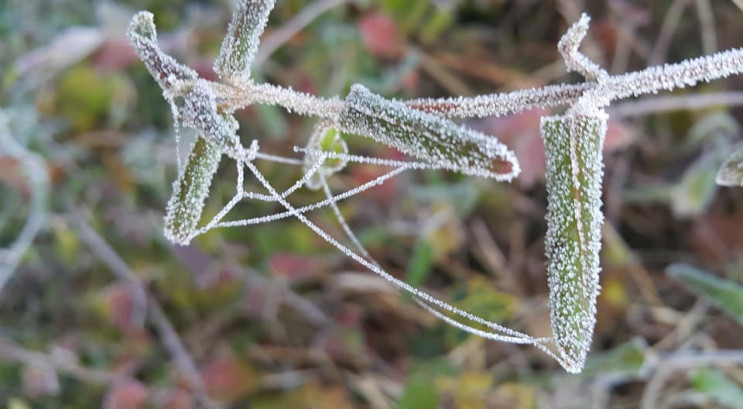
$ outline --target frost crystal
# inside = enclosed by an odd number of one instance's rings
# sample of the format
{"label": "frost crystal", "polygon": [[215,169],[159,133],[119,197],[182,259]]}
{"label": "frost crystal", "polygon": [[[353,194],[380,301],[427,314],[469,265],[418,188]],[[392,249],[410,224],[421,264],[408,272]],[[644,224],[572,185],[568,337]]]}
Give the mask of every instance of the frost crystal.
{"label": "frost crystal", "polygon": [[259,43],[259,38],[265,28],[270,12],[274,5],[274,0],[242,0],[238,4],[228,28],[227,33],[222,43],[220,52],[214,64],[214,70],[222,80],[237,84],[250,81],[250,71]]}
{"label": "frost crystal", "polygon": [[560,353],[567,363],[566,370],[576,373],[581,371],[591,343],[596,313],[596,298],[599,292],[599,252],[601,245],[601,227],[604,215],[600,212],[603,169],[602,150],[608,116],[602,113],[596,116],[570,115],[543,118],[541,126],[547,160],[546,183],[548,194],[546,250],[551,322],[556,344]]}
{"label": "frost crystal", "polygon": [[439,116],[414,110],[399,102],[385,99],[358,84],[353,86],[345,101],[346,105],[338,120],[338,126],[345,131],[368,137],[444,169],[457,171],[469,175],[511,181],[520,171],[516,156],[495,138],[456,124]]}

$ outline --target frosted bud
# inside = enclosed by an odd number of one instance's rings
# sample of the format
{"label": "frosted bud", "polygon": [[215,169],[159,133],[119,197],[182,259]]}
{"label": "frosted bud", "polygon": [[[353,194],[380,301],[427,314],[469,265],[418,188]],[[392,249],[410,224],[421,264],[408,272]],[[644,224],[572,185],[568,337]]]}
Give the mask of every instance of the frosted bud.
{"label": "frosted bud", "polygon": [[200,136],[193,147],[183,171],[173,184],[173,193],[167,205],[164,223],[164,233],[167,239],[177,244],[186,245],[190,242],[202,213],[212,180],[220,162],[221,154],[217,147]]}

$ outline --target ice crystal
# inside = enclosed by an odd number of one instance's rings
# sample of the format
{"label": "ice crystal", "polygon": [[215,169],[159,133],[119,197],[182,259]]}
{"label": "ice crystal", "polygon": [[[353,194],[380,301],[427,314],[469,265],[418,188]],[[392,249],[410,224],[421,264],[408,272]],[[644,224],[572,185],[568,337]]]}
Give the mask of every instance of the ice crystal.
{"label": "ice crystal", "polygon": [[548,227],[545,243],[550,294],[550,315],[555,343],[568,365],[566,369],[571,372],[580,372],[591,343],[596,311],[596,300],[599,290],[599,252],[601,245],[601,227],[604,215],[600,211],[603,168],[602,150],[608,116],[603,113],[595,116],[569,115],[543,118],[541,128],[547,161],[546,184],[548,195],[547,221]]}
{"label": "ice crystal", "polygon": [[[162,89],[165,99],[170,103],[177,130],[180,124],[197,130],[200,135],[174,185],[165,220],[165,235],[172,241],[183,244],[213,228],[247,226],[295,217],[337,249],[412,296],[419,305],[451,326],[492,340],[533,345],[558,361],[568,372],[581,372],[590,344],[595,320],[598,285],[601,214],[602,147],[607,118],[604,108],[616,99],[688,86],[743,72],[743,50],[735,49],[708,56],[612,77],[578,50],[588,28],[589,17],[583,14],[557,44],[569,70],[582,74],[587,81],[580,84],[563,84],[499,94],[439,99],[389,100],[355,84],[346,99],[319,97],[272,84],[257,84],[250,81],[250,71],[274,0],[240,0],[213,68],[223,83],[209,82],[158,49],[152,13],[140,12],[133,17],[128,33],[134,48]],[[514,154],[496,139],[452,122],[449,118],[493,116],[553,106],[570,106],[564,115],[544,118],[541,128],[547,154],[548,230],[545,242],[553,338],[536,338],[463,311],[387,273],[367,252],[339,210],[337,203],[381,184],[411,169],[444,169],[469,175],[511,181],[521,170]],[[234,111],[256,103],[279,105],[291,112],[320,117],[305,148],[294,147],[304,158],[285,157],[260,151],[255,139],[248,148],[241,146]],[[223,154],[235,161],[238,174],[233,198],[204,227],[198,227],[210,184]],[[347,165],[361,163],[391,168],[385,174],[334,195],[326,179]],[[395,148],[415,159],[411,160],[391,160],[349,154],[343,133],[356,134]],[[276,162],[302,169],[302,176],[280,193],[253,163],[258,160]],[[240,220],[225,220],[232,209],[245,199],[281,204],[283,211]],[[330,207],[353,249],[346,246],[308,219],[307,212]],[[301,207],[291,205],[290,196],[304,186],[322,190],[326,198]],[[265,191],[245,190],[245,168]]]}

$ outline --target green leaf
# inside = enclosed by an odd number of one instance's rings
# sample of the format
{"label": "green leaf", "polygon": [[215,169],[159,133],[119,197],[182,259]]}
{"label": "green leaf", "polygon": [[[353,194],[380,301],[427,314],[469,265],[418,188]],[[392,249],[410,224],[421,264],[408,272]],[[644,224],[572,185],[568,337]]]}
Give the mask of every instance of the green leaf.
{"label": "green leaf", "polygon": [[220,78],[229,82],[244,82],[250,80],[250,69],[253,63],[259,43],[259,38],[265,28],[270,13],[274,5],[274,0],[240,0],[234,12],[225,37],[222,43],[220,52],[214,64],[214,69]]}
{"label": "green leaf", "polygon": [[599,252],[601,245],[601,230],[603,215],[600,210],[603,169],[602,147],[607,125],[607,115],[603,111],[597,115],[569,115],[543,118],[541,128],[547,160],[546,181],[548,196],[546,248],[548,283],[550,290],[550,316],[555,342],[565,361],[567,371],[575,373],[580,372],[591,344],[595,320],[599,273]]}
{"label": "green leaf", "polygon": [[728,157],[717,173],[715,181],[718,185],[725,186],[743,186],[743,147],[738,149]]}
{"label": "green leaf", "polygon": [[619,372],[631,374],[637,373],[642,369],[645,362],[647,347],[647,343],[641,338],[635,338],[630,341],[596,356],[592,356],[587,360],[585,368],[582,375],[589,376],[601,373]]}
{"label": "green leaf", "polygon": [[199,136],[194,146],[184,170],[173,185],[173,193],[168,203],[164,223],[165,237],[178,244],[187,245],[190,241],[202,214],[211,183],[220,161],[221,153],[217,147]]}
{"label": "green leaf", "polygon": [[438,168],[456,171],[472,176],[489,177],[498,180],[512,180],[520,171],[515,155],[495,138],[456,124],[439,116],[414,110],[399,101],[389,100],[373,93],[363,86],[355,84],[346,99],[345,109],[340,114],[338,125],[343,131],[371,138],[378,142],[395,148],[407,154],[430,163]]}
{"label": "green leaf", "polygon": [[695,268],[689,265],[680,263],[668,266],[667,273],[670,278],[683,284],[688,290],[709,301],[732,317],[743,323],[743,286],[731,281],[719,278],[704,271]]}
{"label": "green leaf", "polygon": [[702,369],[692,373],[691,380],[692,386],[695,391],[705,396],[727,408],[734,409],[743,409],[743,389],[738,385],[729,379],[725,374],[718,370],[708,369]]}
{"label": "green leaf", "polygon": [[438,407],[439,403],[439,397],[438,392],[435,388],[434,384],[430,379],[426,379],[422,376],[413,376],[408,381],[397,405],[397,409],[434,409]]}
{"label": "green leaf", "polygon": [[424,282],[430,271],[433,265],[434,259],[433,249],[429,243],[425,238],[420,238],[417,242],[411,258],[408,264],[407,269],[406,281],[414,287],[419,287]]}
{"label": "green leaf", "polygon": [[670,203],[673,213],[679,216],[693,216],[704,212],[708,207],[714,197],[716,191],[715,176],[718,164],[717,159],[711,156],[707,156],[701,158],[685,171],[680,182],[676,185],[672,187],[670,194]]}

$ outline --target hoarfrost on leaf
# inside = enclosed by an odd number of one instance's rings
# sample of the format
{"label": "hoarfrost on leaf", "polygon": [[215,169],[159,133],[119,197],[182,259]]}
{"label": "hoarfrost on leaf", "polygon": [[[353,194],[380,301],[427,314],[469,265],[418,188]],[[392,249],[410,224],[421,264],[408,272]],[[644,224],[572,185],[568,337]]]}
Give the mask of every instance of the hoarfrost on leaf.
{"label": "hoarfrost on leaf", "polygon": [[259,37],[263,33],[270,13],[274,5],[275,0],[242,0],[238,4],[234,12],[218,56],[214,63],[214,70],[221,80],[235,84],[246,83],[250,81],[250,70],[255,58],[259,43]]}

